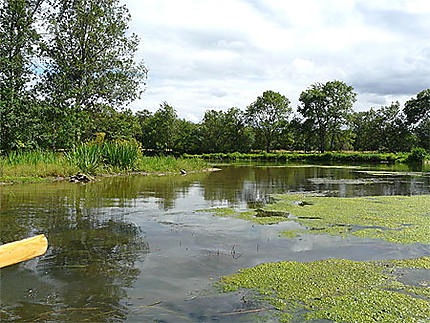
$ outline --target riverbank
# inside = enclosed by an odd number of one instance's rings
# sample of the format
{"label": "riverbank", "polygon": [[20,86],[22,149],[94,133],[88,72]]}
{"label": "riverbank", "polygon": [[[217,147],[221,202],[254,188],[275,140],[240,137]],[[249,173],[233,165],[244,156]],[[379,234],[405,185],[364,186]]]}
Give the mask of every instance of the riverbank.
{"label": "riverbank", "polygon": [[195,155],[184,154],[184,158],[199,158],[207,160],[219,161],[232,160],[268,161],[274,161],[285,162],[289,161],[320,162],[350,162],[373,163],[399,163],[423,161],[430,158],[428,155],[421,157],[424,159],[418,160],[421,156],[416,156],[415,152],[407,153],[384,153],[362,152],[334,152],[316,153],[294,152],[279,152],[269,153],[265,152],[255,153],[215,153]]}
{"label": "riverbank", "polygon": [[98,177],[128,175],[162,175],[177,174],[184,171],[188,173],[211,170],[207,162],[201,159],[177,158],[170,156],[158,156],[152,157],[138,156],[131,166],[123,167],[120,165],[114,166],[106,163],[100,162],[92,166],[90,172],[88,167],[82,167],[62,153],[39,153],[30,152],[23,153],[18,157],[8,159],[4,157],[0,159],[0,185],[23,183],[51,182],[68,180],[72,176],[78,173],[83,173]]}

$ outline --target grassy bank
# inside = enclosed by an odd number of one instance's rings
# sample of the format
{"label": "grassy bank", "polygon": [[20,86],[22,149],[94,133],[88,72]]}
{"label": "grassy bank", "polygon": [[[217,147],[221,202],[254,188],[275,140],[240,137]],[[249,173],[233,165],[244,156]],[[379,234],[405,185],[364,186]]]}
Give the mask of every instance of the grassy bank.
{"label": "grassy bank", "polygon": [[263,161],[299,161],[322,162],[350,162],[373,163],[400,163],[412,161],[418,161],[428,159],[429,155],[423,155],[413,151],[410,153],[379,153],[357,152],[335,152],[315,153],[293,152],[284,152],[268,153],[264,152],[258,153],[216,153],[197,155],[184,155],[188,158],[200,158],[210,160],[215,160],[219,161],[224,160],[240,160]]}
{"label": "grassy bank", "polygon": [[101,143],[93,142],[78,145],[68,152],[56,152],[41,150],[13,152],[5,156],[0,157],[0,182],[7,183],[20,183],[50,181],[56,178],[68,177],[79,172],[94,175],[140,172],[145,173],[155,173],[178,172],[182,169],[189,171],[199,171],[209,167],[203,159],[177,158],[170,156],[162,156],[148,157],[143,155],[137,142],[124,142],[105,142]]}

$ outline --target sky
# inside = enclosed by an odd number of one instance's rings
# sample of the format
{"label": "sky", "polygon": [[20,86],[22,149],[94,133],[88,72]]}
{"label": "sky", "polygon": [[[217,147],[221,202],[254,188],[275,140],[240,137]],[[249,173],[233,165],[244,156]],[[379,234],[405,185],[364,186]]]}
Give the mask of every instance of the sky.
{"label": "sky", "polygon": [[292,108],[297,109],[299,95],[313,83],[339,80],[353,86],[358,96],[354,107],[355,111],[363,111],[373,107],[377,108],[397,100],[403,103],[422,90],[430,87],[430,0],[199,0],[125,0],[131,14],[130,31],[138,35],[141,41],[136,58],[144,62],[149,71],[144,94],[130,105],[133,111],[145,109],[155,111],[163,101],[173,106],[180,117],[196,122],[200,121],[207,109],[225,110],[231,107],[244,109],[266,90],[276,91],[290,99]]}

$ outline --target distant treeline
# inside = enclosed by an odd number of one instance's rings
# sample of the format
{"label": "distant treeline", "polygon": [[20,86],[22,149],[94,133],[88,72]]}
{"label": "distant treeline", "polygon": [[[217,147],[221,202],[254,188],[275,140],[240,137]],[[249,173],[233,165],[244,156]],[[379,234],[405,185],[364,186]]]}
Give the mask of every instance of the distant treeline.
{"label": "distant treeline", "polygon": [[402,106],[397,102],[364,112],[354,112],[355,93],[352,87],[340,81],[312,84],[301,93],[295,114],[287,97],[274,91],[266,91],[243,110],[231,108],[226,111],[208,108],[199,124],[178,118],[175,108],[164,101],[155,113],[144,110],[135,113],[123,107],[141,95],[147,71],[144,65],[134,59],[139,41],[136,35],[129,35],[127,31],[130,18],[127,8],[117,0],[4,0],[0,5],[0,153],[4,154],[14,150],[51,149],[71,149],[76,145],[103,135],[105,139],[136,139],[148,153],[166,152],[180,154],[247,152],[254,150],[270,151],[279,149],[323,152],[344,150],[394,152],[409,152],[414,146],[430,151],[430,89],[424,89]]}

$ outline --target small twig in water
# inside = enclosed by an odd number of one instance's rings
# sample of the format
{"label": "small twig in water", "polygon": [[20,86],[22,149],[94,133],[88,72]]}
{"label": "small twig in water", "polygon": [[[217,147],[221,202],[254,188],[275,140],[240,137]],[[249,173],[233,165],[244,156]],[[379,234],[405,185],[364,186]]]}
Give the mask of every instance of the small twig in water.
{"label": "small twig in water", "polygon": [[156,302],[152,304],[139,306],[139,308],[145,308],[155,306],[163,302],[161,301],[157,301],[159,302]]}
{"label": "small twig in water", "polygon": [[223,316],[238,315],[242,314],[255,313],[264,311],[268,309],[269,308],[262,308],[258,309],[246,310],[234,311],[236,312],[222,313],[218,314],[218,316]]}

